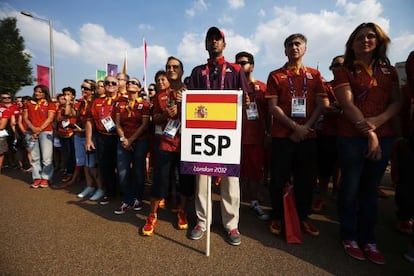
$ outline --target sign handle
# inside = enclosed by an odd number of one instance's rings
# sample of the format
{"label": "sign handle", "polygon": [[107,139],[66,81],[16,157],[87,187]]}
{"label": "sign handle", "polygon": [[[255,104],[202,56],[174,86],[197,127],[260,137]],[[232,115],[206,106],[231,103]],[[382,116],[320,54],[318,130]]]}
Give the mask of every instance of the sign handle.
{"label": "sign handle", "polygon": [[206,231],[206,255],[207,257],[210,256],[210,233],[212,214],[212,205],[211,196],[211,176],[207,176],[207,186],[206,184],[207,190],[207,212]]}

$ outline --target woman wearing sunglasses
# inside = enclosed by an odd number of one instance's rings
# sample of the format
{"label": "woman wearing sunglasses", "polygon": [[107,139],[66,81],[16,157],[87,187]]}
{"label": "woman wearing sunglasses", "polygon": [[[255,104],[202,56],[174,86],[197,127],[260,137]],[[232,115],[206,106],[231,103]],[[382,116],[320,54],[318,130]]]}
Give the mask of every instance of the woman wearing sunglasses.
{"label": "woman wearing sunglasses", "polygon": [[113,116],[115,119],[116,131],[119,137],[117,148],[117,165],[118,177],[122,193],[123,199],[120,207],[115,210],[114,213],[120,215],[131,209],[138,211],[142,209],[142,202],[144,190],[146,155],[148,147],[148,128],[150,116],[150,104],[140,96],[141,88],[141,84],[137,78],[130,78],[126,83],[127,98],[123,97],[119,97],[114,107]]}

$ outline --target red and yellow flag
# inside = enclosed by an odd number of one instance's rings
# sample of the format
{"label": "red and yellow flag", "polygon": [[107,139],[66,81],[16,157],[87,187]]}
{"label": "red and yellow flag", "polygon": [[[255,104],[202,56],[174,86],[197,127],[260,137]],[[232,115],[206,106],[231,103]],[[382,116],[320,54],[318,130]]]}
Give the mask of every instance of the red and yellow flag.
{"label": "red and yellow flag", "polygon": [[236,129],[237,117],[237,95],[219,94],[189,94],[186,99],[186,128],[199,128],[222,129]]}

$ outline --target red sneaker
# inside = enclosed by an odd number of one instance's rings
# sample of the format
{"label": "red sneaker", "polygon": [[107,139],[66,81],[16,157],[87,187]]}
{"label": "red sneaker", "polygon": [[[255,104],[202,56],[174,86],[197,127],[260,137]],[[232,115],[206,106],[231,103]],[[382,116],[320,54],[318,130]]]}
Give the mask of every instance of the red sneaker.
{"label": "red sneaker", "polygon": [[112,197],[104,196],[99,202],[100,205],[106,205],[110,203],[112,199],[110,198]]}
{"label": "red sneaker", "polygon": [[49,183],[48,180],[44,179],[42,179],[40,183],[40,187],[43,188],[48,188],[49,187]]}
{"label": "red sneaker", "polygon": [[364,251],[367,258],[374,263],[380,265],[385,264],[385,260],[383,256],[379,250],[378,251],[376,244],[374,243],[370,243],[372,244],[366,244],[364,247]]}
{"label": "red sneaker", "polygon": [[281,221],[279,220],[275,220],[273,221],[272,221],[269,227],[271,233],[275,235],[279,235],[281,232]]}
{"label": "red sneaker", "polygon": [[358,260],[365,260],[365,257],[357,242],[353,240],[344,240],[343,239],[342,244],[346,253],[350,256]]}
{"label": "red sneaker", "polygon": [[30,187],[33,188],[38,188],[40,187],[41,179],[34,179],[34,180]]}
{"label": "red sneaker", "polygon": [[301,222],[302,230],[309,234],[316,237],[319,236],[320,232],[309,220],[305,220]]}
{"label": "red sneaker", "polygon": [[129,204],[122,202],[121,206],[117,208],[114,212],[116,214],[121,215],[119,214],[124,214],[126,211],[131,209],[132,208]]}
{"label": "red sneaker", "polygon": [[142,234],[145,236],[149,236],[153,235],[154,231],[155,231],[155,227],[157,223],[157,218],[155,217],[156,216],[152,214],[148,216],[146,224],[143,226],[142,230]]}

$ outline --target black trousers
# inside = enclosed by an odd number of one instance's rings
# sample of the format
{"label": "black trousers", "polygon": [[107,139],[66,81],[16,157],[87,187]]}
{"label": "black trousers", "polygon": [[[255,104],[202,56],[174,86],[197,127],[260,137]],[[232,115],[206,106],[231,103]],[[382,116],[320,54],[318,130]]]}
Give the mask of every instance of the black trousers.
{"label": "black trousers", "polygon": [[287,138],[272,138],[271,175],[270,193],[272,208],[272,219],[283,220],[283,187],[291,181],[294,186],[294,192],[297,212],[300,220],[305,220],[310,213],[313,195],[313,189],[317,181],[317,146],[316,139],[307,139],[301,142],[296,143]]}
{"label": "black trousers", "polygon": [[96,142],[97,156],[98,170],[100,174],[105,191],[105,196],[112,197],[116,197],[117,183],[116,172],[117,158],[116,160],[117,153],[117,149],[118,135],[106,135],[98,133],[96,136]]}

